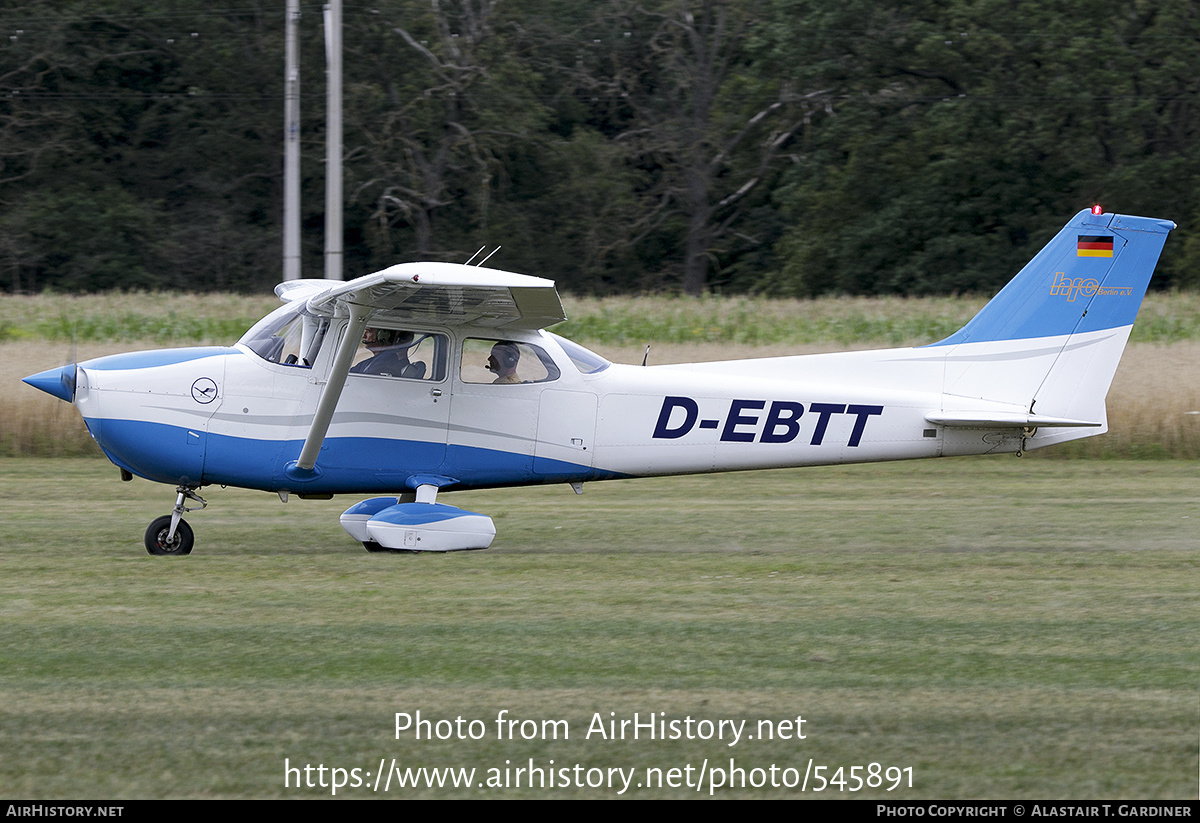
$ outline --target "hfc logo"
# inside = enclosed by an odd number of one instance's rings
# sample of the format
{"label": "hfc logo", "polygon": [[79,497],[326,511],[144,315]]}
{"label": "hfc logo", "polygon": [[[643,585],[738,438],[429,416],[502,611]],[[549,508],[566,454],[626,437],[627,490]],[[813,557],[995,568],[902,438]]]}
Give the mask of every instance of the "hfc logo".
{"label": "hfc logo", "polygon": [[1068,278],[1064,272],[1055,272],[1055,279],[1050,291],[1051,295],[1067,296],[1068,302],[1072,302],[1081,294],[1089,297],[1095,295],[1100,288],[1100,282],[1093,278]]}

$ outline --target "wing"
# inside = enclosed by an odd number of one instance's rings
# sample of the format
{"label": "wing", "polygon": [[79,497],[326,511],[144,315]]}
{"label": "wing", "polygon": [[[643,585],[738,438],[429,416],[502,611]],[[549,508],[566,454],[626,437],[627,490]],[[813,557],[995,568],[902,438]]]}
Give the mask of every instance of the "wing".
{"label": "wing", "polygon": [[323,279],[298,279],[279,283],[274,289],[275,294],[285,303],[293,302],[302,299],[306,300],[311,296],[329,289],[333,283],[329,280]]}
{"label": "wing", "polygon": [[285,302],[304,299],[308,313],[320,316],[350,318],[346,331],[339,343],[327,383],[324,388],[298,459],[287,468],[288,475],[299,482],[318,475],[315,463],[345,383],[355,350],[368,321],[422,321],[451,326],[469,324],[494,328],[539,329],[566,319],[553,281],[486,268],[442,263],[412,263],[398,265],[374,274],[330,286],[329,281],[300,280],[282,284],[275,291]]}
{"label": "wing", "polygon": [[424,321],[453,326],[467,324],[498,328],[538,329],[563,321],[565,315],[553,281],[491,269],[444,263],[412,263],[403,264],[332,287],[307,297],[307,309],[314,314],[326,316],[346,316],[350,303],[369,307],[373,318],[380,321]]}

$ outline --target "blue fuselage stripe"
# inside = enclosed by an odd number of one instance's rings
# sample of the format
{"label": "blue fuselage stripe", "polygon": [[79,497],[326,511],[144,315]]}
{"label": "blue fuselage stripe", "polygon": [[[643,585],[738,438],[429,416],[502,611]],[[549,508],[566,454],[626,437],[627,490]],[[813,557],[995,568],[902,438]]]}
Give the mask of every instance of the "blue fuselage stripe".
{"label": "blue fuselage stripe", "polygon": [[85,365],[90,370],[128,370],[150,368],[176,364],[204,358],[234,354],[241,354],[237,349],[229,347],[192,347],[184,348],[129,352],[104,356],[87,361]]}
{"label": "blue fuselage stripe", "polygon": [[301,452],[302,440],[272,441],[234,437],[151,422],[92,418],[85,421],[112,462],[148,479],[169,484],[219,484],[270,491],[288,490],[300,493],[378,493],[404,490],[408,478],[426,473],[451,476],[459,482],[452,488],[473,488],[620,478],[628,475],[561,461],[470,446],[364,437],[327,438],[317,460],[317,476],[302,482],[286,476],[283,470]]}

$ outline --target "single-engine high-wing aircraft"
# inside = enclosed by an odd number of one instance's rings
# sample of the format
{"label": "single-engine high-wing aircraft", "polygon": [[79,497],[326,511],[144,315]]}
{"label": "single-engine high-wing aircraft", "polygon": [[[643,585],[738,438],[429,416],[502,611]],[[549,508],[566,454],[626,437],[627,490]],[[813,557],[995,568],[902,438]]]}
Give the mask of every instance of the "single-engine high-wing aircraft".
{"label": "single-engine high-wing aircraft", "polygon": [[144,542],[151,555],[186,555],[193,549],[193,532],[180,515],[206,505],[196,490],[216,483],[311,498],[343,494],[379,495],[352,506],[340,518],[346,531],[372,551],[446,551],[487,548],[496,534],[491,518],[436,501],[442,491],[564,482],[579,492],[585,482],[608,479],[1024,451],[1106,432],[1105,397],[1172,222],[1100,212],[1082,211],[963,328],[940,342],[920,347],[694,364],[641,367],[615,364],[544,329],[565,318],[553,281],[486,268],[442,263],[406,263],[344,283],[321,280],[286,281],[274,290],[285,304],[258,322],[232,347],[187,348],[112,355],[36,374],[24,382],[76,405],[94,439],[127,481],[134,475],[177,487],[174,510],[150,523]]}

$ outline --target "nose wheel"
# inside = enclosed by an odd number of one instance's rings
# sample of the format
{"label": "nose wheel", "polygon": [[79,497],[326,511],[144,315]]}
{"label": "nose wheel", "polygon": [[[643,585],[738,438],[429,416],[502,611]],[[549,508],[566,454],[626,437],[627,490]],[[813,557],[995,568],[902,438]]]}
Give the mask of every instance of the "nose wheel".
{"label": "nose wheel", "polygon": [[150,555],[159,556],[181,556],[190,554],[194,544],[194,534],[192,529],[182,518],[177,522],[173,537],[171,533],[171,522],[173,515],[164,515],[151,522],[145,534],[145,547]]}
{"label": "nose wheel", "polygon": [[[148,554],[156,556],[183,556],[191,553],[194,543],[194,534],[192,529],[182,518],[183,513],[206,508],[207,502],[195,492],[195,487],[181,486],[177,487],[176,504],[171,514],[162,516],[151,522],[145,534],[144,542]],[[183,504],[188,500],[199,502],[199,506],[189,508]]]}

